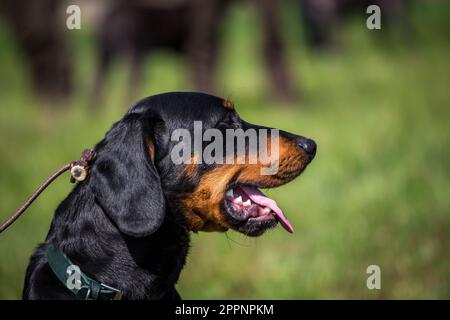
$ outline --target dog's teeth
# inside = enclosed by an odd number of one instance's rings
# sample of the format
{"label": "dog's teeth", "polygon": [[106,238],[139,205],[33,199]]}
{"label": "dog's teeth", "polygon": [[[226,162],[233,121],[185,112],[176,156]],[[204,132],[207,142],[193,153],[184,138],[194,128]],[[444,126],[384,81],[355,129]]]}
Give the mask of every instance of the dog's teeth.
{"label": "dog's teeth", "polygon": [[234,199],[235,204],[236,203],[241,204],[242,202],[242,197],[240,196]]}
{"label": "dog's teeth", "polygon": [[271,209],[267,207],[266,206],[263,210],[263,214],[265,214],[265,215],[270,213],[271,211]]}
{"label": "dog's teeth", "polygon": [[249,199],[242,204],[246,207],[252,206],[251,205],[251,200]]}
{"label": "dog's teeth", "polygon": [[226,193],[226,196],[230,197],[234,197],[233,189],[229,189]]}

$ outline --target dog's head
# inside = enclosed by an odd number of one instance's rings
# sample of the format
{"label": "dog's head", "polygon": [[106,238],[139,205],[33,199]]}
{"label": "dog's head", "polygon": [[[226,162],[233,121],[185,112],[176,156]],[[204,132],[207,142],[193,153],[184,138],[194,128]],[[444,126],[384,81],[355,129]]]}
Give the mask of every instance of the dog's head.
{"label": "dog's head", "polygon": [[316,146],[312,140],[289,133],[247,123],[239,117],[232,102],[216,97],[199,93],[167,93],[146,98],[129,110],[122,120],[116,123],[97,146],[97,158],[91,172],[92,188],[99,204],[122,233],[137,237],[149,235],[158,229],[168,214],[193,231],[225,231],[230,228],[250,236],[257,236],[280,222],[287,231],[292,232],[292,227],[276,203],[262,194],[258,188],[272,188],[285,184],[299,175],[314,158]]}

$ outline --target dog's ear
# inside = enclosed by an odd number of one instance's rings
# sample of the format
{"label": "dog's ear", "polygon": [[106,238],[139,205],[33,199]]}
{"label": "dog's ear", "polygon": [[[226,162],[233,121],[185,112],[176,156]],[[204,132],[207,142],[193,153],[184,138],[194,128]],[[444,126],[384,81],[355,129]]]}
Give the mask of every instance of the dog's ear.
{"label": "dog's ear", "polygon": [[152,142],[153,131],[150,120],[144,120],[137,114],[127,114],[120,122],[116,123],[106,135],[104,140],[96,146],[97,157],[90,172],[91,176],[90,184],[98,203],[123,234],[137,237],[141,237],[149,235],[156,231],[163,222],[165,213],[165,201],[159,176],[151,155],[154,149],[148,145]]}

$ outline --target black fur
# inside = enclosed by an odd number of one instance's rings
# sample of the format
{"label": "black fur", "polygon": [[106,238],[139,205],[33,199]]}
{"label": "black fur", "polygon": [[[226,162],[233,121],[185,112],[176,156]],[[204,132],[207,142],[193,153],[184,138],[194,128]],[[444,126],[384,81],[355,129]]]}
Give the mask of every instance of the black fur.
{"label": "black fur", "polygon": [[[97,156],[91,165],[88,178],[79,184],[57,208],[45,243],[40,245],[32,256],[27,271],[23,299],[75,299],[74,295],[60,283],[48,265],[45,255],[46,245],[52,244],[66,254],[85,274],[98,281],[121,290],[125,299],[179,299],[175,286],[186,259],[189,246],[188,222],[178,206],[178,200],[190,193],[198,183],[198,178],[186,178],[183,174],[183,165],[175,165],[170,158],[170,152],[175,143],[170,140],[171,132],[178,128],[193,130],[193,120],[202,121],[204,129],[220,127],[247,127],[251,125],[241,120],[236,113],[225,108],[223,99],[200,93],[167,93],[146,98],[130,109],[127,114],[108,131],[105,137],[95,148]],[[283,133],[287,139],[295,139],[300,145],[304,138]],[[199,176],[214,166],[199,166],[197,172]],[[154,146],[154,155],[149,149],[150,145]]]}
{"label": "black fur", "polygon": [[[184,120],[195,118],[214,125],[222,113],[221,99],[198,93],[173,93],[154,96],[141,101],[110,129],[103,140],[95,148],[97,156],[85,181],[77,185],[57,209],[45,243],[39,246],[31,258],[26,276],[23,299],[74,299],[73,294],[62,285],[48,266],[45,254],[46,245],[51,243],[60,249],[85,273],[98,281],[121,290],[125,299],[180,298],[174,286],[184,265],[189,245],[189,233],[183,226],[183,216],[165,203],[167,198],[173,198],[184,188],[193,188],[182,181],[179,172],[171,170],[171,163],[169,155],[169,137],[166,132],[183,124]],[[146,150],[147,139],[153,140],[157,151],[154,164]]]}

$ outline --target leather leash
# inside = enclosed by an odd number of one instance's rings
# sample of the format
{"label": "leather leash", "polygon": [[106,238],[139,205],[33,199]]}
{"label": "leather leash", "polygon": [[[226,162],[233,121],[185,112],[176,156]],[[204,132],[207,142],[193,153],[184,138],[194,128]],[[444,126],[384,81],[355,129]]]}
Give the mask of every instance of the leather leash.
{"label": "leather leash", "polygon": [[84,181],[88,175],[89,165],[95,158],[96,154],[94,150],[90,149],[85,149],[82,153],[79,160],[70,162],[71,163],[66,164],[46,179],[43,184],[39,186],[21,207],[6,221],[0,225],[0,233],[1,233],[17,220],[34,201],[51,183],[63,173],[68,170],[71,170],[71,175],[70,182],[74,183],[77,181]]}

